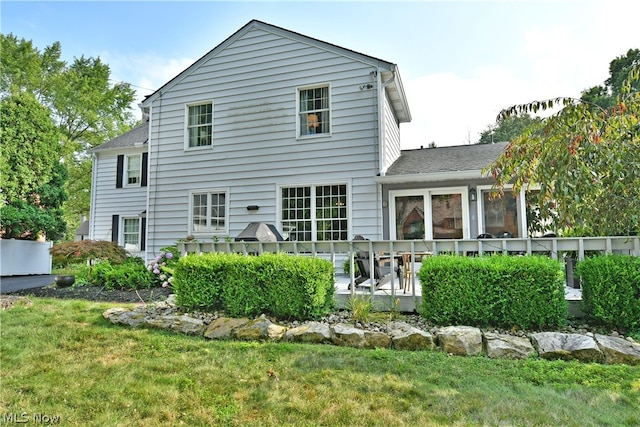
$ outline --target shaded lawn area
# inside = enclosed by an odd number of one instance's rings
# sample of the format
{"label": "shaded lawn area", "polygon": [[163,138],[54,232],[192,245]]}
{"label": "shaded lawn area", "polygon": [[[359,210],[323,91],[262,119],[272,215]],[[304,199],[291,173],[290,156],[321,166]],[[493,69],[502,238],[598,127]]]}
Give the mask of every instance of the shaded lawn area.
{"label": "shaded lawn area", "polygon": [[102,311],[117,304],[82,301],[33,298],[33,307],[21,306],[0,312],[1,355],[0,362],[0,418],[12,413],[47,414],[61,417],[60,425],[95,426],[221,425],[228,426],[427,426],[434,425],[627,426],[640,425],[640,366],[611,366],[533,359],[522,361],[492,360],[485,357],[453,357],[438,351],[405,352],[382,349],[362,350],[324,345],[214,341],[156,330],[115,327],[102,318]]}

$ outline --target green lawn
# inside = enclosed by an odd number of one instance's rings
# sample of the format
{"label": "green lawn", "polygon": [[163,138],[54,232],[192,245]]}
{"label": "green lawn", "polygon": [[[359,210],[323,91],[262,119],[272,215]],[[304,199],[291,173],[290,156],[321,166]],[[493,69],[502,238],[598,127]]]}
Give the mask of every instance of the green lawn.
{"label": "green lawn", "polygon": [[389,350],[365,350],[319,345],[208,341],[198,337],[183,336],[157,330],[133,329],[111,325],[100,316],[104,310],[114,305],[73,300],[33,299],[33,307],[20,306],[0,313],[1,351],[0,424],[10,425],[10,413],[34,421],[37,414],[60,417],[60,425],[97,426],[283,426],[428,426],[432,425],[479,426],[640,426],[640,366],[610,366],[532,359],[524,361],[491,360],[484,357],[451,357],[438,351],[404,352]]}

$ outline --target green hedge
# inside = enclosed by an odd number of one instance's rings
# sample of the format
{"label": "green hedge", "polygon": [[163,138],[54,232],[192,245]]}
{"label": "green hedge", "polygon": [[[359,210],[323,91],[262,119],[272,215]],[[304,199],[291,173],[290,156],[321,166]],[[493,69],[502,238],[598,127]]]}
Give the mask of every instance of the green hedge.
{"label": "green hedge", "polygon": [[154,284],[154,278],[151,272],[149,272],[142,259],[135,257],[131,257],[121,264],[113,264],[109,261],[103,261],[91,267],[90,273],[88,279],[93,285],[104,286],[108,290],[118,289],[131,290],[151,288]]}
{"label": "green hedge", "polygon": [[581,279],[582,295],[582,310],[593,319],[609,327],[633,330],[640,328],[640,258],[620,255],[607,255],[588,258],[578,263],[576,270]]}
{"label": "green hedge", "polygon": [[567,321],[567,304],[564,294],[564,272],[561,263],[546,257],[535,256],[514,257],[510,256],[463,257],[449,255],[424,258],[419,275],[422,286],[422,298],[421,315],[431,321],[441,325],[454,324],[516,328],[542,328],[559,326]]}
{"label": "green hedge", "polygon": [[248,256],[237,254],[209,253],[200,255],[194,254],[181,258],[174,272],[174,287],[177,305],[190,309],[213,310],[222,310],[231,316],[238,317],[247,316],[252,317],[265,313],[279,318],[312,319],[326,314],[334,308],[334,268],[332,263],[323,259],[282,254],[262,254],[258,256]]}

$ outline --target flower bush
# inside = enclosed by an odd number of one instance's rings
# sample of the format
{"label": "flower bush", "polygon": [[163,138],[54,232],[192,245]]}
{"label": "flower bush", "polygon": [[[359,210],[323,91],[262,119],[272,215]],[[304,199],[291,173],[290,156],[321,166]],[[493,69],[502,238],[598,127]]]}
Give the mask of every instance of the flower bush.
{"label": "flower bush", "polygon": [[152,260],[147,265],[147,270],[153,274],[155,283],[163,287],[168,287],[173,285],[173,267],[177,264],[179,257],[179,253],[176,246],[162,248],[160,253]]}

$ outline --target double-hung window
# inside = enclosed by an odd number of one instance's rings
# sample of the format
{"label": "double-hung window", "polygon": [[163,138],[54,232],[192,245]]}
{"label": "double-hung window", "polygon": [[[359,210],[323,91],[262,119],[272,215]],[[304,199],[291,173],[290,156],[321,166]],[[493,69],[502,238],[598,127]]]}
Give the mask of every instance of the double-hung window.
{"label": "double-hung window", "polygon": [[204,192],[191,192],[191,200],[190,233],[215,233],[222,234],[226,233],[227,227],[227,220],[226,216],[227,210],[226,206],[227,196],[225,191],[208,191]]}
{"label": "double-hung window", "polygon": [[139,186],[141,182],[141,155],[131,155],[126,157],[126,176],[125,181],[127,186]]}
{"label": "double-hung window", "polygon": [[305,241],[347,240],[348,232],[348,203],[347,184],[335,184],[333,185],[317,185],[290,187],[281,187],[281,203],[282,229],[284,233],[290,240]]}
{"label": "double-hung window", "polygon": [[140,224],[140,218],[123,218],[123,231],[122,240],[124,249],[128,251],[136,251],[140,250],[140,237],[141,233]]}
{"label": "double-hung window", "polygon": [[213,102],[207,102],[205,103],[187,105],[186,110],[186,135],[185,148],[211,147],[213,135]]}
{"label": "double-hung window", "polygon": [[298,89],[298,136],[321,135],[326,135],[330,134],[330,91],[329,85],[315,87]]}

